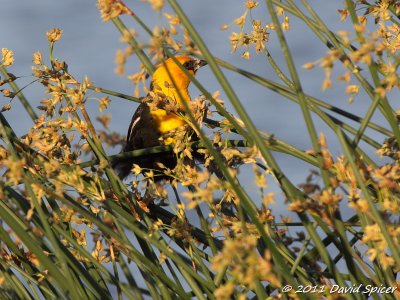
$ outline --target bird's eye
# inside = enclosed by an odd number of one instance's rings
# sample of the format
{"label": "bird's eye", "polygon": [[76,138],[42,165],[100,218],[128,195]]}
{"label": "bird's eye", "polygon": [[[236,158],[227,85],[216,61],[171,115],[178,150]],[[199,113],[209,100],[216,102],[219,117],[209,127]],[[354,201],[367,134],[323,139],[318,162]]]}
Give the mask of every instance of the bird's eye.
{"label": "bird's eye", "polygon": [[188,70],[192,70],[193,69],[193,65],[191,61],[187,61],[189,62],[186,62],[182,65]]}

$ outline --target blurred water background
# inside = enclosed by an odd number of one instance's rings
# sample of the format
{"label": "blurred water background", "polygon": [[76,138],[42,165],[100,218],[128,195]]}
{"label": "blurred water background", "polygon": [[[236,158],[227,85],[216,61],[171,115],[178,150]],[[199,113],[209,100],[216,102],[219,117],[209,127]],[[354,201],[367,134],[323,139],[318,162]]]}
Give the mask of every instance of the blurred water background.
{"label": "blurred water background", "polygon": [[[32,54],[36,51],[41,51],[44,58],[48,60],[48,44],[45,33],[52,28],[57,27],[65,30],[62,39],[55,45],[55,57],[68,62],[69,72],[81,81],[86,74],[97,86],[128,94],[133,94],[133,84],[125,77],[119,77],[114,73],[115,65],[114,60],[117,49],[124,49],[125,45],[120,42],[120,34],[112,23],[102,23],[95,1],[69,0],[3,1],[0,22],[0,46],[13,50],[15,55],[15,63],[9,70],[17,76],[26,76],[16,82],[22,87],[35,79],[31,76]],[[301,149],[312,149],[299,106],[239,75],[226,71],[229,80],[258,128]],[[220,26],[231,23],[244,12],[243,1],[221,0],[205,0],[201,1],[187,0],[180,3],[214,55],[237,66],[273,80],[279,81],[263,54],[257,55],[253,54],[250,62],[240,57],[242,50],[232,55],[228,37],[232,31],[240,31],[236,25],[225,31],[220,30]],[[321,87],[324,75],[322,69],[305,70],[300,67],[305,63],[315,61],[326,54],[327,49],[304,25],[291,17],[291,29],[286,35],[300,75],[304,91],[308,94],[362,116],[367,110],[371,100],[361,93],[352,104],[348,103],[344,84],[335,82],[332,89],[322,92]],[[339,21],[340,17],[336,9],[344,8],[342,1],[320,0],[308,1],[333,31],[351,30],[349,23]],[[125,134],[137,104],[113,97],[108,111],[113,117],[110,125],[110,129]],[[276,153],[275,156],[282,168],[295,184],[303,183],[311,167],[289,156]],[[32,126],[32,122],[16,98],[10,111],[4,114],[18,134],[22,135]],[[149,4],[138,1],[129,1],[128,6],[149,25],[166,24],[159,15],[151,10]],[[37,107],[44,96],[42,85],[36,83],[26,88],[24,92],[33,107]],[[276,61],[286,71],[284,59],[276,36],[272,33],[267,44],[268,49]],[[208,68],[203,68],[197,76],[201,83],[211,91],[222,90]],[[332,154],[336,156],[342,152],[332,134],[315,115],[314,119],[318,132],[326,133]],[[262,25],[271,22],[266,11],[265,3],[261,1],[260,6],[253,11],[253,18],[262,20]],[[138,69],[137,59],[132,59],[127,66],[127,74],[135,73]],[[281,202],[272,207],[277,215],[287,215],[286,208]],[[141,31],[131,18],[123,17],[128,27]],[[284,198],[271,180],[271,190],[276,191],[278,200]],[[332,74],[332,79],[344,73],[344,69],[338,68]],[[372,120],[382,124],[383,118],[377,113]],[[191,87],[192,98],[200,94],[195,88]],[[97,104],[90,107],[93,114],[97,114]],[[108,149],[109,154],[117,153],[119,149]],[[247,184],[252,184],[252,177],[248,176]],[[143,42],[148,41],[148,37],[143,35]],[[166,6],[165,11],[172,13],[171,9]],[[366,146],[367,152],[372,154],[372,150]],[[232,107],[227,103],[229,110],[234,113]]]}

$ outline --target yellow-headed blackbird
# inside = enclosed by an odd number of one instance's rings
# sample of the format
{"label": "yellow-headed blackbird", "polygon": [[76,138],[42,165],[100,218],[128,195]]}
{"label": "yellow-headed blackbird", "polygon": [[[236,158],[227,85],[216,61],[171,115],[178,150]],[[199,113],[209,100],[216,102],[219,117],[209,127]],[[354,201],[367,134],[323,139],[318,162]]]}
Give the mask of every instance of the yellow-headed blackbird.
{"label": "yellow-headed blackbird", "polygon": [[[173,112],[168,112],[158,105],[155,110],[148,105],[149,101],[142,101],[133,116],[128,130],[126,143],[122,150],[124,152],[175,143],[173,137],[164,138],[168,133],[185,124],[185,121],[177,114]],[[153,74],[150,90],[155,94],[160,94],[165,98],[176,101],[180,108],[183,109],[182,101],[191,101],[188,89],[191,80],[172,58],[169,58],[158,67]],[[122,161],[116,161],[113,165],[113,167],[122,179],[128,176],[134,164],[138,165],[145,171],[151,170],[155,171],[155,180],[165,178],[160,168],[159,163],[170,169],[174,169],[177,162],[175,153],[169,152],[162,152],[164,153],[151,154]],[[198,69],[207,64],[204,60],[195,59],[188,56],[175,56],[176,59],[190,74],[195,75]],[[153,93],[149,93],[149,97]]]}

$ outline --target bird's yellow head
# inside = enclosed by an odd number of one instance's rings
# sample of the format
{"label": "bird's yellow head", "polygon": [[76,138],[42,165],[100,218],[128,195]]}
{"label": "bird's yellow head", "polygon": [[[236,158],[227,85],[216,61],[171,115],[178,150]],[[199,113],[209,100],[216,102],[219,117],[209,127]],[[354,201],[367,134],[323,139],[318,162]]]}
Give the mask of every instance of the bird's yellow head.
{"label": "bird's yellow head", "polygon": [[[179,90],[182,96],[186,100],[190,100],[188,92],[188,87],[190,83],[190,79],[173,59],[169,58],[160,65],[158,67],[153,74],[153,86],[161,90],[165,95],[170,96],[176,98],[177,94],[175,90],[175,86]],[[198,69],[207,64],[204,60],[195,59],[188,56],[175,56],[176,59],[190,74],[195,75]],[[181,101],[177,98],[178,102]]]}

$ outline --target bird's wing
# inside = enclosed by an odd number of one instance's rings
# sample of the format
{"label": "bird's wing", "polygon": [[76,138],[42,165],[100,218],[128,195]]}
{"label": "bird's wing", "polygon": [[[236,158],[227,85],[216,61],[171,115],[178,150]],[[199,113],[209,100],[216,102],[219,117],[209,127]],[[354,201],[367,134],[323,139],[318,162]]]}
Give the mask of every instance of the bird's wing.
{"label": "bird's wing", "polygon": [[126,141],[127,144],[131,144],[132,143],[137,132],[139,127],[138,125],[139,123],[142,119],[145,112],[149,109],[147,105],[146,104],[142,102],[138,107],[132,117],[128,130]]}

